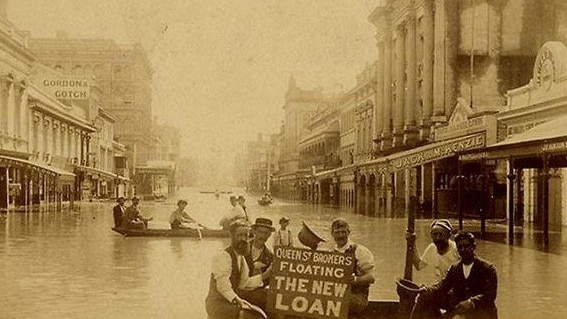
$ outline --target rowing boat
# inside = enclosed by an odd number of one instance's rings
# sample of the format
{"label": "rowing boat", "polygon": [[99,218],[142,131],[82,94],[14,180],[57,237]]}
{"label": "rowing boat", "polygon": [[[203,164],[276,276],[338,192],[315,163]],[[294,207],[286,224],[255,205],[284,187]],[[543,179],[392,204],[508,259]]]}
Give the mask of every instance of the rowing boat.
{"label": "rowing boat", "polygon": [[[122,235],[130,237],[195,237],[195,238],[199,237],[199,232],[195,229],[174,229],[176,230],[168,229],[132,229],[116,228],[112,228],[112,230]],[[200,230],[202,237],[207,238],[224,238],[229,237],[229,233],[221,229],[212,229],[204,228]]]}

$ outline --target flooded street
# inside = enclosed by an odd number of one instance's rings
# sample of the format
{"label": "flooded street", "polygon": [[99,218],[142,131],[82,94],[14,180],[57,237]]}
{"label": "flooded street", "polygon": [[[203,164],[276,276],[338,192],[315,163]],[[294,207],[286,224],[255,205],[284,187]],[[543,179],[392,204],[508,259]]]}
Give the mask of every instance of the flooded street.
{"label": "flooded street", "polygon": [[[126,238],[111,231],[112,219],[111,202],[84,203],[75,211],[28,213],[13,213],[2,215],[0,235],[0,318],[205,318],[204,299],[208,290],[210,262],[213,253],[224,246],[225,240],[182,238]],[[567,300],[567,273],[563,270],[567,262],[567,257],[480,240],[477,250],[479,255],[495,264],[498,271],[499,285],[497,304],[501,318],[564,318],[567,313],[567,305],[560,301]],[[371,299],[396,299],[394,278],[402,274],[405,252],[405,242],[403,238],[404,220],[373,219],[338,209],[277,201],[270,207],[258,207],[255,197],[247,196],[250,218],[264,216],[276,221],[284,215],[292,219],[291,229],[295,234],[299,231],[302,219],[306,220],[322,235],[331,241],[329,226],[332,219],[341,216],[351,223],[353,240],[367,246],[375,254],[377,284],[372,286]],[[229,206],[226,194],[217,201],[213,195],[199,194],[197,189],[179,191],[179,196],[189,200],[188,211],[204,224],[214,226]],[[151,228],[165,227],[175,203],[173,198],[166,202],[144,202],[140,204],[143,213],[154,217]],[[417,220],[418,246],[421,252],[427,243],[428,220]],[[433,276],[425,269],[423,273],[415,272],[415,281],[430,283]]]}

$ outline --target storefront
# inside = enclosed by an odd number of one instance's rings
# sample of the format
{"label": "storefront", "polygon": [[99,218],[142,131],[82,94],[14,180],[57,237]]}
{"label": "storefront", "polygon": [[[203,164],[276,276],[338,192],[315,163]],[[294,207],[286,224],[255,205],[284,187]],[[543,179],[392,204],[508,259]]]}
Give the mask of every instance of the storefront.
{"label": "storefront", "polygon": [[[500,142],[490,146],[479,152],[464,152],[460,156],[461,167],[470,163],[489,163],[488,167],[483,165],[489,177],[495,179],[499,188],[497,194],[505,198],[499,206],[495,208],[508,221],[508,242],[513,243],[515,239],[515,228],[529,224],[535,229],[535,235],[541,234],[543,244],[548,245],[551,234],[560,232],[567,224],[567,194],[564,190],[567,186],[566,172],[567,160],[567,122],[567,48],[560,42],[546,42],[539,51],[535,61],[533,75],[530,83],[522,87],[507,92],[508,99],[506,107],[497,116]],[[490,205],[484,210],[490,210]]]}
{"label": "storefront", "polygon": [[0,156],[0,211],[5,211],[12,210],[23,211],[31,209],[37,209],[41,206],[54,207],[61,209],[63,202],[68,202],[72,205],[75,199],[74,190],[72,186],[75,179],[75,174],[63,170],[56,167],[43,165],[23,159],[5,156]]}

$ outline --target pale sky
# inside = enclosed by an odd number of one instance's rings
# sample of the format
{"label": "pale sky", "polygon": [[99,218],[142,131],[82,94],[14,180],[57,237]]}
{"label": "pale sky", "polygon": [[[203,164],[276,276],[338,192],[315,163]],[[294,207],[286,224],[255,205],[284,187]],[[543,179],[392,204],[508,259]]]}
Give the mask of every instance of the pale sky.
{"label": "pale sky", "polygon": [[153,111],[159,122],[168,123],[179,128],[183,138],[182,155],[198,155],[202,159],[219,158],[221,166],[230,167],[233,163],[233,153],[247,141],[255,139],[258,132],[277,132],[283,117],[282,107],[290,74],[294,74],[298,85],[307,89],[319,86],[330,92],[341,86],[347,91],[355,84],[356,74],[377,55],[374,27],[367,19],[380,0],[119,0],[9,0],[8,17],[18,28],[31,31],[33,37],[54,37],[56,30],[65,30],[70,37],[111,38],[123,44],[141,42],[147,51],[154,70],[153,87]]}

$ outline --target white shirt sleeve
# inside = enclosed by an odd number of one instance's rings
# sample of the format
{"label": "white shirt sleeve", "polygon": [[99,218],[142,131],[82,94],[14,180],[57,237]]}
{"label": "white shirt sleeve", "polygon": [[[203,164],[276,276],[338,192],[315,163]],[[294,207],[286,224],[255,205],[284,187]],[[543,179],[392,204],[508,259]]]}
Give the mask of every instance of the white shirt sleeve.
{"label": "white shirt sleeve", "polygon": [[357,264],[359,272],[363,274],[366,274],[370,272],[374,272],[375,265],[374,258],[373,254],[365,247],[360,245],[358,245],[356,250],[355,253],[355,257],[357,260]]}
{"label": "white shirt sleeve", "polygon": [[424,264],[421,269],[425,268],[425,266],[429,265],[433,265],[435,264],[435,260],[437,253],[435,244],[431,243],[426,247],[426,248],[420,259],[422,260],[420,261]]}
{"label": "white shirt sleeve", "polygon": [[217,291],[226,299],[230,302],[237,296],[233,289],[230,281],[230,277],[232,270],[232,264],[230,255],[224,251],[213,257],[212,264],[212,270],[213,278],[215,279]]}
{"label": "white shirt sleeve", "polygon": [[242,289],[252,289],[262,287],[263,285],[261,274],[255,275],[256,276],[249,277],[249,268],[243,256],[237,256],[240,260],[241,269],[240,270],[240,279],[239,288]]}
{"label": "white shirt sleeve", "polygon": [[282,231],[278,230],[274,233],[273,241],[273,245],[274,249],[280,244],[280,232]]}

